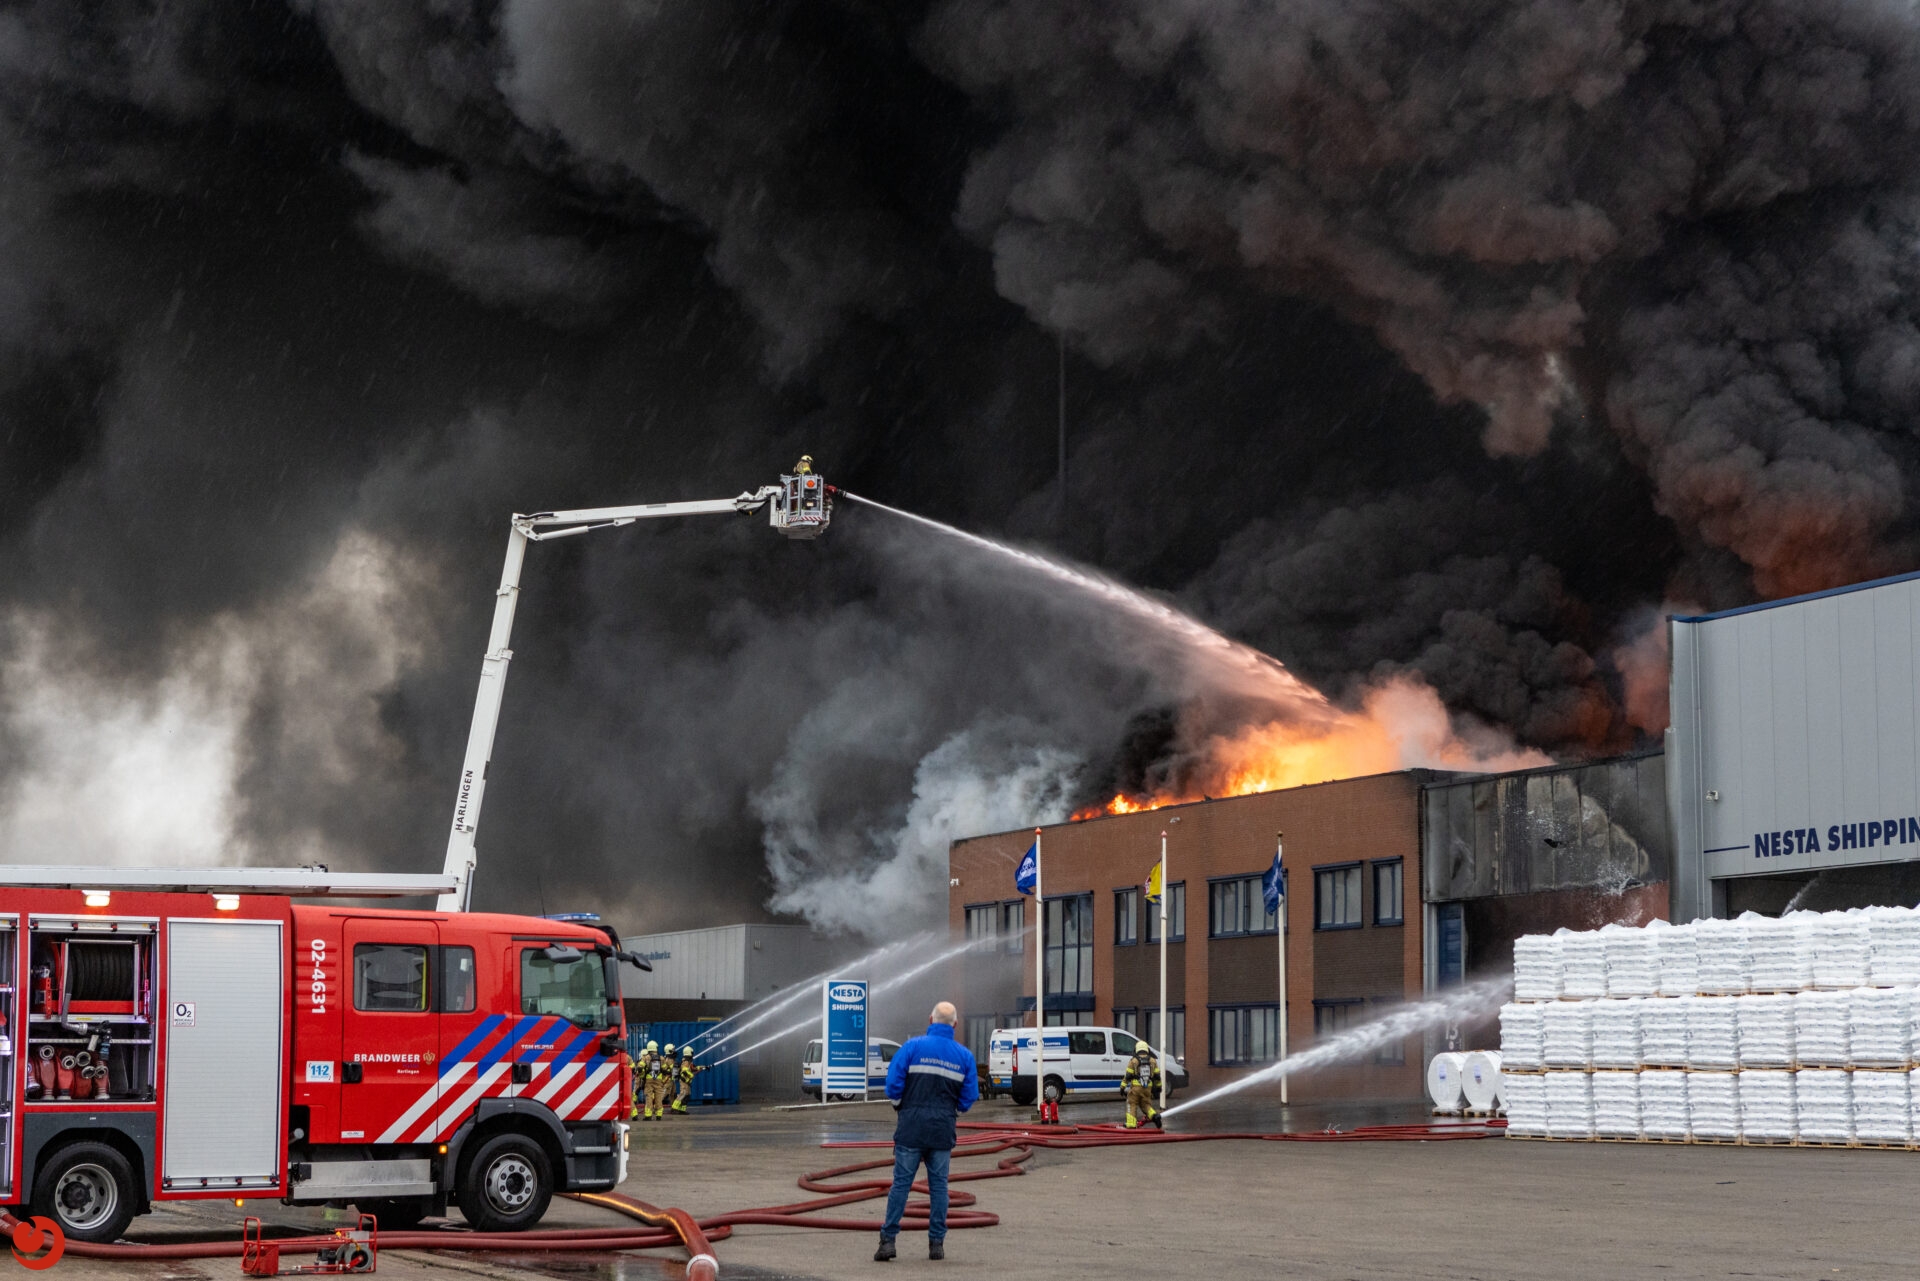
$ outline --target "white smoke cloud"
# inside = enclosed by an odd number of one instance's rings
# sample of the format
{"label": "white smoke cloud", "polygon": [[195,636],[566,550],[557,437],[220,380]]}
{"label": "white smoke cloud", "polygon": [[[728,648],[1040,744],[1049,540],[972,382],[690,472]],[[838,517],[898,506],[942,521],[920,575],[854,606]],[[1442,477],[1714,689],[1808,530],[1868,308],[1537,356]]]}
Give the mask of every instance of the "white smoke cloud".
{"label": "white smoke cloud", "polygon": [[[420,660],[426,628],[409,607],[413,595],[405,562],[390,544],[350,530],[312,578],[252,612],[216,615],[173,646],[174,662],[149,682],[103,682],[66,649],[68,639],[47,614],[17,609],[4,625],[10,653],[0,668],[0,714],[14,758],[0,812],[0,861],[30,863],[146,866],[325,862],[350,867],[365,862],[365,852],[332,839],[312,815],[262,814],[248,748],[270,733],[281,761],[303,770],[307,787],[358,793],[373,763],[392,758],[397,748],[381,725],[375,700],[407,666]],[[298,709],[263,727],[256,712],[270,692],[274,704]]]}
{"label": "white smoke cloud", "polygon": [[818,825],[818,790],[798,783],[795,759],[788,757],[774,783],[756,795],[753,805],[767,827],[768,856],[777,889],[771,907],[805,916],[819,926],[875,937],[898,937],[913,929],[937,927],[946,915],[945,879],[949,844],[956,838],[1064,820],[1083,761],[1070,753],[1034,740],[1035,727],[1004,717],[976,725],[951,736],[922,758],[915,773],[912,799],[898,828],[865,836],[866,850],[842,849],[851,859],[822,872],[822,849],[836,843]]}

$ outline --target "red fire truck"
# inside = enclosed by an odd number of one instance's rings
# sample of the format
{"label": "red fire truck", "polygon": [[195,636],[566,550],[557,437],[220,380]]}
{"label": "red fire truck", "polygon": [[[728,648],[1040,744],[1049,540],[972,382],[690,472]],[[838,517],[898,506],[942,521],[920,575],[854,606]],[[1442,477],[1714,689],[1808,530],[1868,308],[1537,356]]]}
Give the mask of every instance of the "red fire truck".
{"label": "red fire truck", "polygon": [[399,1229],[455,1202],[476,1229],[507,1232],[536,1224],[556,1191],[610,1189],[625,1178],[631,1086],[617,966],[641,963],[593,919],[365,908],[366,899],[444,895],[451,877],[329,873],[324,869],[148,869],[0,867],[0,1203],[50,1216],[75,1240],[113,1240],[155,1201],[219,1197],[357,1206]]}

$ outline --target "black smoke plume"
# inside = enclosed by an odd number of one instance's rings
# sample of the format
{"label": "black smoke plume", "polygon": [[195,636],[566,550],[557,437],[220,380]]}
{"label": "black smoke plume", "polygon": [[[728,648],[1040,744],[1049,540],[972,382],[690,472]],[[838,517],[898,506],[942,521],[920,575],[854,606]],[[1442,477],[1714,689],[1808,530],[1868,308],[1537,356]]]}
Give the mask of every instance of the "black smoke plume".
{"label": "black smoke plume", "polygon": [[[1453,711],[1562,756],[1629,748],[1660,729],[1647,630],[1662,604],[1722,606],[1913,566],[1920,24],[1907,4],[1593,0],[1215,3],[527,0],[193,0],[77,6],[30,0],[0,11],[0,826],[15,861],[307,860],[425,871],[438,866],[509,511],[734,494],[810,453],[838,484],[969,527],[1042,543],[1168,594],[1344,699],[1396,674],[1427,681]],[[845,509],[825,543],[787,546],[747,520],[636,529],[533,549],[482,833],[482,905],[606,908],[647,929],[798,909],[829,925],[879,933],[940,913],[946,839],[1059,815],[1115,780],[1148,775],[1176,694],[1107,618],[868,511]],[[1066,503],[1056,493],[1054,380],[1064,358],[1072,442]]]}

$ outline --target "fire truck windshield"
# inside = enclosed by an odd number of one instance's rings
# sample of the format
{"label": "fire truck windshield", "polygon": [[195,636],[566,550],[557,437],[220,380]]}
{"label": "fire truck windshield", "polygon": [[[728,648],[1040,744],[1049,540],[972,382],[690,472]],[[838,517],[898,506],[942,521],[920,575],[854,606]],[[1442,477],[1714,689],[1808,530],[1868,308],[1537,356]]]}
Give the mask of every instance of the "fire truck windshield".
{"label": "fire truck windshield", "polygon": [[521,1008],[523,1014],[558,1015],[583,1028],[603,1030],[608,1028],[610,1011],[603,968],[598,957],[591,952],[568,959],[552,959],[540,948],[528,948],[522,951],[521,974]]}

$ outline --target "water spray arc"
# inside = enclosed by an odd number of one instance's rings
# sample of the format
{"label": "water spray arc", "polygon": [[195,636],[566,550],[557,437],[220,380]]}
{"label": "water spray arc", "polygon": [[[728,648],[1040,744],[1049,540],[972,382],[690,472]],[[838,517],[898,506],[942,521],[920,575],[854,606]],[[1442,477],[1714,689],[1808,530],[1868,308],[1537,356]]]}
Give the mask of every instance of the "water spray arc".
{"label": "water spray arc", "polygon": [[1346,1031],[1268,1067],[1167,1109],[1167,1118],[1192,1108],[1213,1103],[1253,1087],[1283,1081],[1292,1075],[1332,1065],[1361,1052],[1374,1049],[1434,1026],[1491,1012],[1511,996],[1512,977],[1504,976],[1451,990]]}
{"label": "water spray arc", "polygon": [[761,1011],[723,1036],[713,1037],[711,1033],[727,1022],[700,1034],[699,1039],[709,1038],[706,1045],[696,1052],[696,1056],[711,1052],[768,1021],[782,1011],[803,1000],[818,995],[818,984],[842,972],[855,972],[883,963],[895,953],[930,945],[937,937],[931,932],[924,931],[909,938],[888,943],[846,963],[831,967],[785,988],[734,1014],[729,1019],[739,1019],[757,1010]]}
{"label": "water spray arc", "polygon": [[[951,961],[971,949],[1004,943],[1004,936],[969,940],[953,946],[899,973],[872,984],[869,990],[870,997],[901,987],[937,966]],[[754,1050],[817,1025],[818,1015],[805,1018],[715,1061],[713,1067],[723,1064]],[[855,966],[851,963],[847,966],[837,967],[837,972],[850,970]],[[926,938],[931,936],[923,935],[916,938]],[[1022,933],[1031,933],[1030,928]]]}
{"label": "water spray arc", "polygon": [[1215,688],[1281,706],[1300,719],[1336,719],[1339,713],[1330,701],[1270,656],[1226,636],[1197,619],[1142,592],[1089,569],[1075,566],[1035,551],[1014,546],[836,488],[837,497],[883,511],[1013,561],[1151,627],[1177,646],[1183,659],[1202,671]]}

